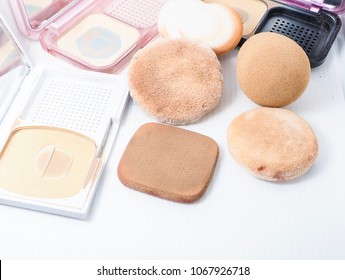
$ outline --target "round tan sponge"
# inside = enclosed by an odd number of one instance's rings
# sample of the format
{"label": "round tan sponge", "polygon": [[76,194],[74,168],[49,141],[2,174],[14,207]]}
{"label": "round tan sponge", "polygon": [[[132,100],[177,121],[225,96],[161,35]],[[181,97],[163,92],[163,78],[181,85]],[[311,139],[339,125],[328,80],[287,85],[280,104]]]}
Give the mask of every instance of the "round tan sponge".
{"label": "round tan sponge", "polygon": [[281,181],[293,179],[303,174],[310,169],[316,158],[318,153],[318,146],[316,137],[310,126],[300,117],[291,111],[285,109],[264,107],[251,110],[240,115],[231,122],[228,131],[228,147],[235,160],[255,176],[262,179],[272,181]]}
{"label": "round tan sponge", "polygon": [[253,36],[245,42],[239,51],[237,65],[237,76],[240,87],[250,100],[262,106],[273,107],[283,107],[293,102],[299,98],[305,90],[309,82],[311,70],[309,59],[304,51],[298,44],[288,37],[276,33],[264,32]]}
{"label": "round tan sponge", "polygon": [[215,54],[209,47],[187,39],[164,39],[148,45],[138,52],[133,58],[129,67],[129,83],[130,93],[134,101],[147,113],[159,121],[175,125],[189,123],[199,119],[210,111],[215,108],[219,101],[223,90],[223,77],[221,73],[221,66]]}

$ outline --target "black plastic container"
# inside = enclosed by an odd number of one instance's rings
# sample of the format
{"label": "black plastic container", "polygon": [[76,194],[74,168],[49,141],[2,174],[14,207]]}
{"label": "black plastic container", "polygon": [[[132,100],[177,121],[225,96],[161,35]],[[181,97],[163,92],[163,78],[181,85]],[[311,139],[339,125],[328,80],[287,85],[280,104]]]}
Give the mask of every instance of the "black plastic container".
{"label": "black plastic container", "polygon": [[[203,0],[207,3],[214,2],[224,4],[233,8],[238,11],[241,16],[244,23],[244,31],[240,45],[244,43],[250,37],[260,32],[275,32],[286,36],[292,39],[302,47],[308,56],[312,68],[321,65],[325,60],[329,51],[333,44],[341,27],[342,22],[338,15],[345,12],[345,0],[306,0]],[[251,28],[246,29],[250,24]]]}
{"label": "black plastic container", "polygon": [[329,51],[341,27],[342,23],[339,17],[335,14],[321,10],[318,14],[300,9],[282,6],[283,7],[275,7],[268,10],[265,16],[261,21],[255,30],[255,34],[261,32],[275,32],[286,36],[292,39],[302,47],[308,56],[312,67],[320,66],[324,62]]}

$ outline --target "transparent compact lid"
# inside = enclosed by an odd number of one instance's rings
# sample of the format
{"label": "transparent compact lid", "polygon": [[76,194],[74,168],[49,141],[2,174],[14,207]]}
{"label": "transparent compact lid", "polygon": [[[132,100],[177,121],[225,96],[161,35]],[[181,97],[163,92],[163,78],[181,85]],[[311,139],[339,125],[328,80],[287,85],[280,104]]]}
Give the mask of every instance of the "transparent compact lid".
{"label": "transparent compact lid", "polygon": [[11,104],[18,92],[20,87],[26,76],[30,70],[30,65],[26,57],[21,49],[12,36],[6,24],[0,19],[0,101],[0,123],[3,118]]}
{"label": "transparent compact lid", "polygon": [[338,14],[344,13],[345,11],[345,1],[343,0],[276,0],[275,2],[285,3],[296,6],[306,9],[312,10],[314,7],[317,11],[317,8],[321,8],[328,11]]}
{"label": "transparent compact lid", "polygon": [[50,24],[55,20],[61,16],[69,9],[81,1],[79,0],[16,0],[10,2],[13,8],[19,26],[22,32],[28,37],[32,39],[38,39],[42,30],[43,30]]}

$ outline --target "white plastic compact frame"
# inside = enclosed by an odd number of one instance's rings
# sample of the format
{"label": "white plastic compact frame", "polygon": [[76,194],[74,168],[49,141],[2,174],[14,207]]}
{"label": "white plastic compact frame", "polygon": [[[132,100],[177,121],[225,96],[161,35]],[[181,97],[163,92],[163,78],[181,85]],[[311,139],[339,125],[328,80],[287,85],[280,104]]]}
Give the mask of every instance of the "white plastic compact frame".
{"label": "white plastic compact frame", "polygon": [[128,95],[127,82],[115,75],[79,70],[59,69],[42,66],[31,67],[21,48],[11,34],[6,24],[0,19],[0,97],[3,101],[0,105],[0,128],[1,132],[0,141],[0,203],[78,218],[86,218],[90,208],[100,178],[113,144],[127,100]]}

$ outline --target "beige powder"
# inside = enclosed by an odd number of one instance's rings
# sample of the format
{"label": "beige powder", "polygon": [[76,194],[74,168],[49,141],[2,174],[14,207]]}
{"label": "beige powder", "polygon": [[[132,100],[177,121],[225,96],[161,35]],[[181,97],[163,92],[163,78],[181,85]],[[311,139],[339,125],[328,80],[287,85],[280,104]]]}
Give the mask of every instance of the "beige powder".
{"label": "beige powder", "polygon": [[247,35],[254,31],[255,28],[267,10],[267,5],[263,1],[257,0],[204,0],[204,2],[211,3],[218,3],[229,6],[235,9],[240,15],[242,19],[243,23],[243,35]]}
{"label": "beige powder", "polygon": [[0,167],[0,187],[10,192],[16,193],[25,196],[40,198],[62,198],[71,197],[77,194],[83,188],[89,174],[90,168],[95,161],[96,145],[94,141],[80,134],[70,131],[62,129],[45,127],[29,127],[15,130],[11,135],[1,154]]}
{"label": "beige powder", "polygon": [[92,14],[84,19],[58,39],[57,44],[58,48],[67,53],[75,59],[92,66],[103,67],[113,64],[116,60],[133,46],[137,41],[139,37],[139,32],[134,28],[111,17],[104,14]]}

